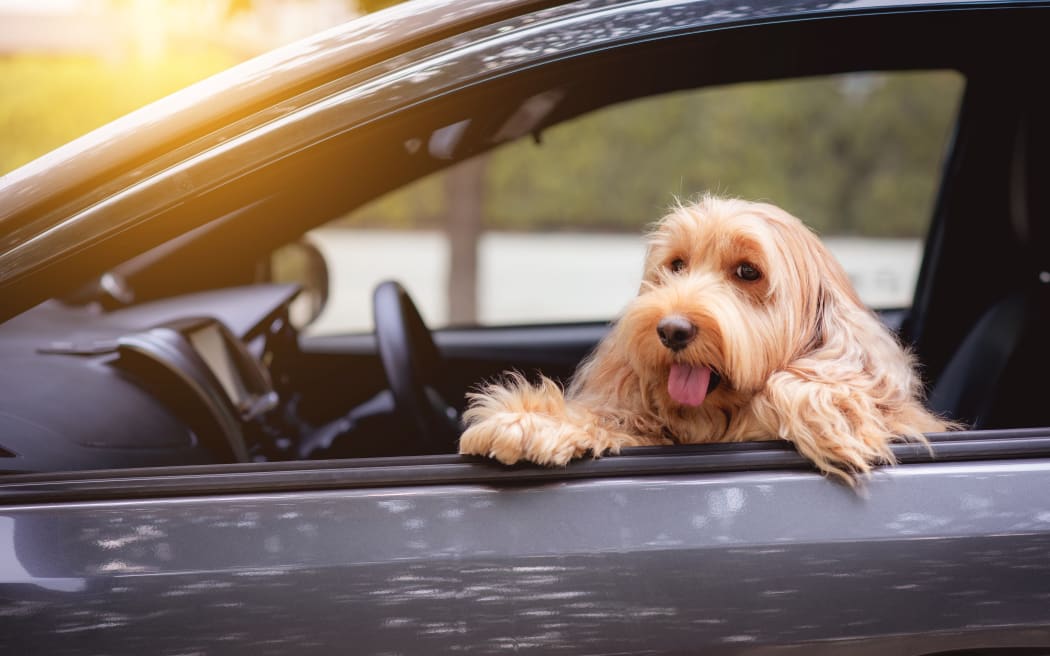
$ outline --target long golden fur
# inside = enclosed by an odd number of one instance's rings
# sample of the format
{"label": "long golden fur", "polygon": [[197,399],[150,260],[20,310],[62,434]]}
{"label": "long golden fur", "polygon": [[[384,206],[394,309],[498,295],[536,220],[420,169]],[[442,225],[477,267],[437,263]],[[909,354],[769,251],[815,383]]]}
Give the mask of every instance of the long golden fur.
{"label": "long golden fur", "polygon": [[[471,395],[459,452],[489,456],[508,464],[523,460],[558,466],[587,453],[617,452],[623,446],[786,439],[821,470],[849,481],[878,464],[895,462],[889,443],[898,439],[924,441],[923,433],[946,430],[952,426],[924,409],[913,359],[856,295],[845,273],[816,236],[797,219],[774,205],[707,197],[690,206],[680,206],[659,222],[650,235],[641,290],[595,351],[580,367],[566,393],[548,378],[533,386],[516,373]],[[695,328],[695,337],[675,350],[661,342],[667,316],[685,320]],[[700,390],[721,378],[705,395]]]}

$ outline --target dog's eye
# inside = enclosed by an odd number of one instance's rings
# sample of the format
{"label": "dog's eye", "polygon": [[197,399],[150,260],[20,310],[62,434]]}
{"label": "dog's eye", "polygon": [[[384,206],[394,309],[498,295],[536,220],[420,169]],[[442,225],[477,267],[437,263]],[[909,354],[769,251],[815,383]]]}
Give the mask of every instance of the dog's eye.
{"label": "dog's eye", "polygon": [[684,260],[680,258],[677,258],[671,262],[669,266],[670,270],[674,273],[677,273],[686,268],[686,264]]}
{"label": "dog's eye", "polygon": [[758,280],[761,276],[761,272],[752,264],[746,262],[738,265],[735,270],[735,274],[739,279],[750,282]]}

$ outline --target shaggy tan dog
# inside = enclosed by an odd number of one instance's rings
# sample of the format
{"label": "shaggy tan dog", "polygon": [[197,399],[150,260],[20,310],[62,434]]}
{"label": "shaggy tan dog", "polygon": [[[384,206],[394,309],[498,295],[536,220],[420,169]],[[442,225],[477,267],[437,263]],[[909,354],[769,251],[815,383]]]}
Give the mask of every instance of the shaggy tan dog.
{"label": "shaggy tan dog", "polygon": [[459,452],[489,456],[508,464],[523,460],[558,466],[586,453],[616,452],[623,446],[778,439],[789,440],[822,471],[853,481],[852,474],[868,472],[875,464],[895,461],[888,444],[897,438],[924,441],[922,434],[951,427],[923,407],[913,360],[873,313],[860,302],[846,275],[816,236],[794,217],[773,205],[706,197],[695,205],[680,207],[659,222],[650,236],[641,290],[592,355],[580,367],[566,393],[547,377],[534,387],[516,373],[472,395]]}

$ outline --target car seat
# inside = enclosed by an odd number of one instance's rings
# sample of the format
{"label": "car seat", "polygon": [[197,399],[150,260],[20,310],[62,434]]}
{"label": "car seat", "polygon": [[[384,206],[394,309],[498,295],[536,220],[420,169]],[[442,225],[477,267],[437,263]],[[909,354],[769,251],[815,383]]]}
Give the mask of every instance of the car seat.
{"label": "car seat", "polygon": [[976,429],[1050,426],[1050,238],[1048,188],[1050,181],[1050,130],[1036,119],[1022,123],[1016,142],[1011,177],[1011,219],[1019,257],[1023,262],[1024,272],[1020,287],[991,306],[978,320],[952,356],[928,398],[931,409]]}

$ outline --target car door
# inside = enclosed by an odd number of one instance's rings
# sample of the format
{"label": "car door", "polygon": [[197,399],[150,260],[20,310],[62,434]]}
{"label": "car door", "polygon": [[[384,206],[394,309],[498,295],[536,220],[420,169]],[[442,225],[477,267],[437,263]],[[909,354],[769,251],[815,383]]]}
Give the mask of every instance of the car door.
{"label": "car door", "polygon": [[714,446],[644,451],[552,471],[525,467],[510,469],[443,456],[420,458],[194,471],[145,472],[13,481],[2,485],[2,643],[10,653],[435,653],[462,649],[492,654],[508,649],[579,653],[782,653],[781,647],[800,653],[1008,653],[997,648],[1050,648],[1045,602],[1050,527],[1045,502],[1050,434],[976,435],[934,440],[935,462],[913,446],[895,449],[905,464],[880,471],[855,490],[813,474],[797,455],[773,443],[730,449]]}

